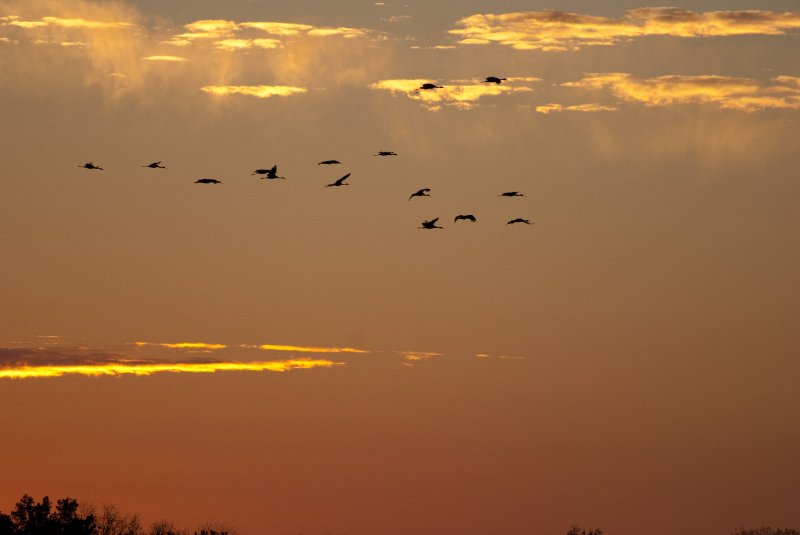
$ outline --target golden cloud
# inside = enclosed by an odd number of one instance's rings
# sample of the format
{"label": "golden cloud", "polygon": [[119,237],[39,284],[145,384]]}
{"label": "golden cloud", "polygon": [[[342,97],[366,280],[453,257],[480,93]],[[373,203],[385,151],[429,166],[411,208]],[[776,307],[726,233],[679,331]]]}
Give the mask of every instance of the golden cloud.
{"label": "golden cloud", "polygon": [[[470,81],[456,81],[449,83],[443,83],[443,87],[429,90],[420,90],[421,85],[431,81],[424,79],[392,79],[375,82],[369,85],[370,89],[390,91],[393,95],[401,94],[411,99],[419,101],[427,108],[431,110],[439,110],[442,104],[462,109],[469,109],[475,106],[476,102],[484,96],[493,96],[523,92],[530,92],[534,90],[527,86],[522,86],[474,83]],[[517,78],[516,80],[534,81],[539,79],[533,78]]]}
{"label": "golden cloud", "polygon": [[282,372],[298,369],[324,368],[343,365],[343,363],[322,359],[292,359],[283,361],[239,362],[234,361],[226,362],[161,362],[123,361],[108,363],[33,366],[25,365],[16,367],[0,368],[0,379],[7,378],[15,379],[60,377],[66,375],[101,376],[115,376],[126,375],[145,376],[163,372],[182,373],[211,373],[223,371],[259,371]]}
{"label": "golden cloud", "polygon": [[[129,358],[102,348],[77,347],[61,344],[56,346],[14,347],[0,347],[0,378],[22,379],[26,378],[59,377],[66,375],[105,376],[133,375],[142,376],[163,372],[184,373],[211,373],[221,371],[263,371],[282,372],[297,369],[340,366],[345,364],[325,359],[292,359],[273,361],[246,361],[223,359],[195,358],[162,359],[152,358]],[[185,348],[224,346],[198,343],[163,344],[143,342],[136,342],[136,346],[149,346]]]}
{"label": "golden cloud", "polygon": [[460,19],[456,24],[458,28],[449,30],[450,34],[459,37],[459,44],[486,44],[495,43],[523,50],[561,51],[578,49],[587,46],[610,45],[622,40],[657,35],[689,38],[743,35],[782,35],[791,30],[800,29],[800,14],[791,12],[781,13],[760,10],[697,12],[668,7],[629,10],[622,18],[610,18],[558,11],[516,12],[501,14],[476,14]]}
{"label": "golden cloud", "polygon": [[299,352],[322,353],[369,353],[369,351],[365,350],[347,347],[329,347],[307,346],[281,345],[269,344],[264,344],[257,346],[259,349],[269,351],[282,351]]}
{"label": "golden cloud", "polygon": [[188,32],[177,34],[174,38],[187,40],[198,39],[210,39],[219,38],[231,35],[237,31],[239,27],[236,22],[224,20],[198,20],[183,26]]}
{"label": "golden cloud", "polygon": [[590,74],[579,81],[562,84],[563,86],[593,90],[608,89],[616,96],[625,101],[639,102],[649,106],[662,106],[693,103],[714,104],[725,109],[733,109],[751,112],[767,109],[800,109],[800,85],[797,78],[788,76],[780,76],[772,79],[773,84],[766,84],[753,79],[710,75],[689,76],[685,75],[670,75],[648,78],[638,78],[626,73],[607,73],[603,74]]}
{"label": "golden cloud", "polygon": [[565,111],[588,112],[613,111],[617,110],[618,108],[614,106],[592,103],[573,105],[565,105],[554,103],[536,106],[536,112],[546,114]]}
{"label": "golden cloud", "polygon": [[306,93],[307,89],[302,87],[262,85],[256,86],[237,86],[229,85],[227,86],[205,86],[200,89],[204,92],[218,96],[245,95],[260,98],[268,98],[274,96],[289,96],[295,94]]}
{"label": "golden cloud", "polygon": [[311,25],[294,23],[272,22],[264,21],[266,22],[246,22],[239,24],[243,28],[250,28],[259,30],[273,35],[284,36],[293,36],[314,29],[315,27]]}
{"label": "golden cloud", "polygon": [[232,51],[251,48],[257,48],[268,49],[277,48],[281,45],[281,41],[274,39],[265,39],[228,39],[214,42],[215,47],[221,50],[228,51]]}
{"label": "golden cloud", "polygon": [[138,347],[146,347],[150,346],[171,349],[196,349],[217,350],[226,348],[227,346],[223,344],[211,344],[200,342],[189,342],[167,343],[161,343],[145,342],[139,341],[132,344]]}
{"label": "golden cloud", "polygon": [[178,56],[166,55],[154,55],[152,56],[144,57],[143,60],[148,61],[176,62],[184,62],[188,61],[187,58],[182,57]]}
{"label": "golden cloud", "polygon": [[38,20],[23,21],[18,17],[3,17],[8,21],[3,23],[4,25],[15,26],[20,28],[29,29],[42,28],[51,26],[64,28],[77,29],[106,29],[129,28],[133,26],[131,22],[115,21],[105,21],[89,20],[81,18],[62,18],[50,16],[46,16]]}
{"label": "golden cloud", "polygon": [[167,43],[179,46],[186,46],[192,44],[195,40],[210,39],[217,39],[214,44],[219,50],[232,51],[250,48],[276,48],[284,43],[281,39],[265,39],[253,38],[248,36],[236,37],[244,32],[251,31],[263,32],[281,38],[288,38],[300,36],[322,37],[337,36],[348,39],[380,35],[376,32],[365,29],[345,27],[320,27],[306,24],[263,21],[252,21],[240,23],[228,20],[200,20],[184,25],[185,32],[172,36]]}

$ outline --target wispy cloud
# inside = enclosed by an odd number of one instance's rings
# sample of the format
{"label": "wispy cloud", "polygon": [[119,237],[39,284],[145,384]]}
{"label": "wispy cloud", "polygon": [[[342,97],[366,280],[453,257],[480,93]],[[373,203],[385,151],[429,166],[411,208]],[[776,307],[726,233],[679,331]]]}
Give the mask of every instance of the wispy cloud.
{"label": "wispy cloud", "polygon": [[101,376],[115,376],[126,375],[145,376],[163,372],[182,373],[210,373],[228,371],[259,371],[282,372],[299,369],[326,368],[344,365],[344,363],[323,359],[292,359],[276,361],[244,361],[213,359],[130,359],[118,354],[95,351],[83,351],[75,349],[32,348],[0,348],[0,379],[6,378],[15,379],[59,377],[66,375]]}
{"label": "wispy cloud", "polygon": [[188,342],[164,343],[137,341],[132,344],[137,347],[157,347],[171,349],[201,349],[212,350],[225,349],[227,346],[223,344],[212,344],[201,342]]}
{"label": "wispy cloud", "polygon": [[89,20],[82,18],[63,18],[51,16],[46,16],[36,20],[24,20],[16,16],[10,16],[1,18],[5,20],[0,24],[27,29],[33,29],[51,27],[55,27],[75,29],[110,29],[129,28],[135,25],[131,22],[119,21],[111,21]]}
{"label": "wispy cloud", "polygon": [[267,98],[275,96],[288,96],[298,94],[306,93],[307,89],[302,87],[284,86],[277,85],[275,86],[266,85],[250,86],[241,86],[228,85],[224,86],[205,86],[201,88],[202,91],[216,96],[244,95],[259,98]]}
{"label": "wispy cloud", "polygon": [[320,353],[368,353],[371,351],[348,347],[331,347],[309,346],[286,345],[268,344],[262,344],[255,347],[261,350],[270,351],[297,352]]}
{"label": "wispy cloud", "polygon": [[486,353],[479,353],[474,355],[477,358],[485,360],[487,359],[508,360],[524,360],[527,358],[523,356],[497,355],[493,355]]}
{"label": "wispy cloud", "polygon": [[789,76],[778,76],[765,83],[754,79],[709,75],[670,75],[647,78],[639,78],[627,73],[601,73],[587,75],[582,80],[561,84],[567,87],[595,90],[609,90],[617,97],[625,101],[642,103],[648,106],[665,106],[677,104],[713,104],[721,108],[751,112],[767,109],[800,109],[800,78]]}
{"label": "wispy cloud", "polygon": [[459,38],[459,44],[500,44],[522,50],[562,51],[573,50],[588,46],[611,45],[623,40],[656,35],[688,38],[745,35],[781,35],[800,27],[800,14],[791,12],[781,13],[760,10],[695,12],[671,7],[658,7],[629,10],[622,18],[611,18],[551,10],[547,11],[515,12],[500,14],[476,14],[460,19],[449,33]]}
{"label": "wispy cloud", "polygon": [[[184,25],[185,32],[175,34],[165,42],[180,46],[185,46],[205,40],[211,40],[216,48],[221,50],[232,51],[250,48],[277,48],[285,44],[287,39],[294,39],[307,36],[312,37],[329,37],[334,36],[346,39],[374,37],[378,38],[383,35],[379,32],[363,28],[318,26],[307,24],[270,21],[254,21],[240,22],[218,19],[220,20],[199,20]],[[271,38],[258,38],[253,36],[262,33],[272,36]]]}
{"label": "wispy cloud", "polygon": [[[390,91],[392,95],[402,95],[419,102],[429,110],[438,110],[443,105],[454,107],[460,109],[470,109],[476,105],[477,101],[484,97],[534,91],[529,85],[487,84],[471,81],[459,81],[443,82],[441,88],[426,90],[419,89],[423,84],[431,81],[424,79],[388,79],[369,84],[370,89]],[[537,81],[537,78],[517,78],[512,80],[531,82]]]}
{"label": "wispy cloud", "polygon": [[184,62],[188,61],[187,58],[178,56],[170,55],[154,55],[141,58],[146,61],[169,62]]}
{"label": "wispy cloud", "polygon": [[587,113],[606,111],[614,111],[618,109],[616,106],[605,105],[596,103],[591,103],[572,105],[564,105],[556,103],[543,104],[535,107],[537,113],[547,114],[555,112],[571,111],[576,112],[589,112]]}
{"label": "wispy cloud", "polygon": [[214,46],[218,49],[226,51],[230,51],[255,48],[266,49],[271,49],[281,47],[281,41],[277,39],[227,39],[214,42]]}

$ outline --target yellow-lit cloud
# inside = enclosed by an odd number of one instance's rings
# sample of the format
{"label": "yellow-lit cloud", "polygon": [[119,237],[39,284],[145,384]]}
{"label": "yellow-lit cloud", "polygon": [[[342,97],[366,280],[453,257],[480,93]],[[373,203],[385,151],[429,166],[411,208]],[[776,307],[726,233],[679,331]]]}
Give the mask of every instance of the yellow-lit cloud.
{"label": "yellow-lit cloud", "polygon": [[713,104],[726,109],[733,109],[751,112],[766,109],[800,109],[800,85],[797,78],[788,76],[781,76],[771,79],[772,84],[766,84],[750,78],[741,78],[712,75],[670,75],[647,78],[638,78],[626,73],[589,74],[579,81],[562,84],[567,87],[595,90],[608,89],[616,96],[625,101],[639,102],[649,106],[663,106],[688,103]]}
{"label": "yellow-lit cloud", "polygon": [[174,62],[184,62],[188,61],[187,58],[182,57],[178,56],[168,55],[154,55],[152,56],[144,57],[143,60],[148,61]]}
{"label": "yellow-lit cloud", "polygon": [[[449,83],[443,83],[441,88],[426,90],[420,90],[421,85],[431,81],[424,79],[390,79],[376,82],[369,85],[370,89],[390,91],[393,95],[402,94],[409,98],[420,102],[429,109],[434,110],[439,109],[442,104],[462,109],[471,109],[481,97],[533,91],[531,87],[502,84],[486,84],[467,81],[457,81]],[[535,78],[518,78],[517,80],[535,81]]]}
{"label": "yellow-lit cloud", "polygon": [[203,349],[214,350],[227,348],[227,346],[223,344],[211,344],[200,342],[189,342],[167,343],[158,343],[137,341],[132,344],[138,347],[144,347],[151,346],[172,349]]}
{"label": "yellow-lit cloud", "polygon": [[187,32],[176,35],[173,38],[190,40],[197,39],[211,39],[220,38],[231,35],[240,28],[235,22],[226,20],[199,20],[183,25]]}
{"label": "yellow-lit cloud", "polygon": [[281,45],[281,41],[276,39],[262,39],[227,39],[214,42],[214,46],[220,50],[231,51],[252,48],[270,49],[277,48]]}
{"label": "yellow-lit cloud", "polygon": [[256,86],[205,86],[200,89],[204,92],[218,96],[243,95],[251,96],[259,98],[268,98],[274,96],[289,96],[295,94],[307,93],[307,89],[302,87],[262,85]]}
{"label": "yellow-lit cloud", "polygon": [[272,351],[305,352],[314,353],[369,353],[369,351],[365,350],[347,347],[329,347],[307,346],[284,345],[268,344],[263,344],[256,347],[261,350]]}
{"label": "yellow-lit cloud", "polygon": [[25,29],[31,29],[49,27],[49,26],[74,29],[108,29],[129,28],[134,25],[130,22],[118,21],[109,21],[89,20],[81,18],[63,18],[51,16],[45,16],[38,20],[23,20],[18,17],[3,17],[7,20],[1,24],[6,25],[13,26]]}
{"label": "yellow-lit cloud", "polygon": [[293,36],[314,29],[315,27],[307,24],[289,23],[264,21],[262,22],[245,22],[240,24],[240,28],[247,28],[256,29],[272,35],[285,36]]}
{"label": "yellow-lit cloud", "polygon": [[555,112],[570,111],[585,112],[616,111],[618,108],[614,106],[592,103],[573,105],[564,105],[556,103],[550,103],[548,104],[536,106],[536,110],[538,113],[547,114]]}
{"label": "yellow-lit cloud", "polygon": [[[196,41],[205,40],[213,40],[216,48],[227,51],[234,51],[249,48],[263,48],[268,49],[280,47],[287,38],[295,38],[303,36],[320,37],[338,36],[347,39],[359,38],[372,36],[379,37],[379,33],[374,31],[360,28],[342,27],[327,27],[305,24],[268,21],[257,21],[239,22],[228,20],[200,20],[184,25],[185,32],[179,33],[173,36],[166,42],[177,46],[187,46]],[[251,35],[241,35],[249,33],[262,32],[278,38],[255,38]]]}
{"label": "yellow-lit cloud", "polygon": [[495,43],[523,50],[565,51],[578,49],[585,46],[611,45],[622,40],[657,35],[689,38],[743,35],[779,35],[800,28],[800,13],[780,13],[761,10],[696,12],[670,7],[631,9],[621,19],[555,11],[516,12],[500,14],[475,14],[461,19],[455,24],[459,27],[448,31],[459,39],[459,44],[488,44]]}
{"label": "yellow-lit cloud", "polygon": [[343,365],[343,363],[322,359],[293,359],[281,361],[242,362],[157,362],[123,361],[108,363],[77,365],[56,365],[34,366],[25,365],[16,367],[0,368],[0,379],[5,378],[17,379],[34,378],[59,377],[66,375],[101,376],[115,376],[126,375],[145,376],[163,372],[184,373],[212,373],[222,371],[261,371],[282,372],[298,369],[324,368]]}
{"label": "yellow-lit cloud", "polygon": [[405,351],[407,352],[400,352],[403,356],[405,361],[421,361],[428,360],[432,358],[444,356],[442,353],[430,352]]}

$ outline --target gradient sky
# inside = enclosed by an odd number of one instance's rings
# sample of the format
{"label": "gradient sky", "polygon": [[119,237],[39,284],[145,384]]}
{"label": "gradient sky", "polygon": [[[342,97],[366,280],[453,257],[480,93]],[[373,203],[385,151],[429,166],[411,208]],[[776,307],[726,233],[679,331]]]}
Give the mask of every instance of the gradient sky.
{"label": "gradient sky", "polygon": [[[637,2],[444,0],[433,2],[210,0],[0,0],[0,244],[0,510],[8,512],[21,494],[64,496],[190,527],[213,519],[236,525],[243,534],[559,534],[575,523],[614,535],[726,534],[739,527],[799,526],[800,433],[796,318],[800,312],[800,183],[800,6],[795,0]],[[251,172],[276,164],[286,180],[260,180]],[[419,230],[422,221],[436,217],[445,230]],[[349,188],[323,188],[349,171]],[[478,222],[452,222],[459,213],[475,213]],[[489,74],[508,78],[502,85],[480,83]],[[218,178],[222,185],[193,184],[202,177]],[[427,186],[431,198],[407,198]],[[424,81],[443,89],[415,92]],[[380,150],[396,151],[397,157],[373,157]],[[520,216],[534,225],[505,225]],[[103,171],[79,168],[91,160]],[[514,189],[525,197],[499,198]],[[157,160],[167,169],[142,168]]]}

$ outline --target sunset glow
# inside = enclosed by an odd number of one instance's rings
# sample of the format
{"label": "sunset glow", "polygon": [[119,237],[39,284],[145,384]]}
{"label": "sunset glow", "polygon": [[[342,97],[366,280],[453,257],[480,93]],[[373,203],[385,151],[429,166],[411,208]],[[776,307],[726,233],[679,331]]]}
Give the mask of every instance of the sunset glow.
{"label": "sunset glow", "polygon": [[283,372],[298,369],[325,368],[344,365],[344,363],[321,359],[293,359],[283,361],[249,362],[204,362],[182,363],[178,362],[146,363],[127,363],[123,362],[95,365],[35,366],[27,366],[16,368],[0,368],[0,379],[27,379],[61,377],[65,375],[102,376],[119,376],[123,375],[146,376],[161,372],[182,373],[210,373],[230,371],[258,371]]}
{"label": "sunset glow", "polygon": [[[372,535],[799,535],[800,367],[797,319],[800,300],[800,0],[553,0],[438,0],[426,2],[291,0],[0,0],[0,466],[0,535],[122,535]],[[87,532],[78,532],[66,496],[78,500]]]}

